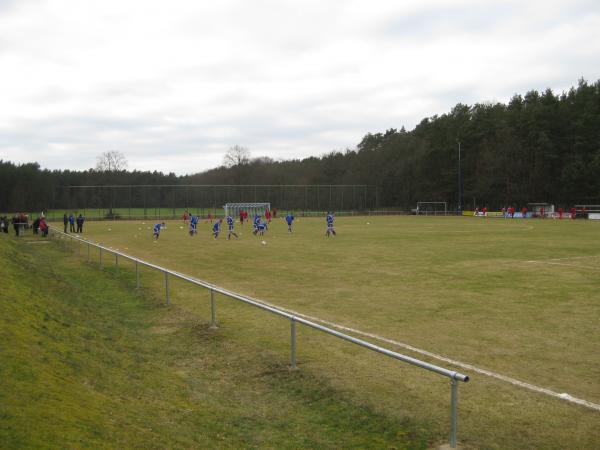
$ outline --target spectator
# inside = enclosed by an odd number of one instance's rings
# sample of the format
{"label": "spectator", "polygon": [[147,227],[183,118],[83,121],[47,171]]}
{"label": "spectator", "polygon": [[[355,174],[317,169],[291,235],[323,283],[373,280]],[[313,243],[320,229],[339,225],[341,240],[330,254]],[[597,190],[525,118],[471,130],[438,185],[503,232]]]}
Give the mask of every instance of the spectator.
{"label": "spectator", "polygon": [[83,231],[83,224],[85,220],[85,218],[81,215],[83,214],[79,214],[76,221],[77,221],[77,233],[82,233]]}
{"label": "spectator", "polygon": [[63,216],[64,229],[64,233],[65,233],[69,232],[67,230],[68,220],[69,220],[67,215],[65,212]]}
{"label": "spectator", "polygon": [[32,226],[32,230],[34,235],[37,235],[38,233],[40,222],[40,218],[38,218],[34,220]]}
{"label": "spectator", "polygon": [[18,238],[19,234],[20,220],[19,215],[15,215],[12,219],[12,222],[15,233]]}
{"label": "spectator", "polygon": [[71,213],[69,217],[70,231],[71,232],[75,232],[75,218],[73,213]]}
{"label": "spectator", "polygon": [[42,236],[45,237],[48,235],[48,226],[46,222],[45,217],[42,216],[40,219],[39,228],[42,233]]}

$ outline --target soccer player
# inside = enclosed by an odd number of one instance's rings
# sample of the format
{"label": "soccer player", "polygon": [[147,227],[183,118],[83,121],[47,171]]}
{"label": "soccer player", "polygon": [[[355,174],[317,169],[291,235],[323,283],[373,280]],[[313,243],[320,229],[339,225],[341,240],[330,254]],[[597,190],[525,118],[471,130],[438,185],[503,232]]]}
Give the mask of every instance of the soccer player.
{"label": "soccer player", "polygon": [[195,215],[192,215],[190,220],[189,231],[190,236],[195,236],[193,235],[197,234],[197,226],[199,218]]}
{"label": "soccer player", "polygon": [[255,234],[256,235],[258,231],[259,225],[261,222],[260,215],[258,214],[256,214],[253,221],[253,234]]}
{"label": "soccer player", "polygon": [[333,225],[334,220],[334,216],[332,212],[328,212],[327,216],[326,217],[327,225],[327,229],[325,235],[326,237],[330,237],[330,235],[332,235],[336,236],[336,232]]}
{"label": "soccer player", "polygon": [[161,230],[165,225],[165,224],[163,221],[162,223],[158,223],[154,225],[153,234],[155,240],[158,240]]}
{"label": "soccer player", "polygon": [[228,224],[228,235],[227,240],[230,240],[231,235],[235,236],[236,238],[237,239],[238,239],[238,235],[234,232],[234,218],[233,220],[232,216],[227,216],[226,220]]}
{"label": "soccer player", "polygon": [[291,233],[292,231],[292,225],[295,218],[294,217],[292,213],[288,213],[285,219],[288,225],[288,232]]}
{"label": "soccer player", "polygon": [[213,225],[213,229],[212,233],[215,239],[217,239],[220,232],[220,227],[223,220],[224,219],[218,219],[220,220],[215,220],[215,222]]}

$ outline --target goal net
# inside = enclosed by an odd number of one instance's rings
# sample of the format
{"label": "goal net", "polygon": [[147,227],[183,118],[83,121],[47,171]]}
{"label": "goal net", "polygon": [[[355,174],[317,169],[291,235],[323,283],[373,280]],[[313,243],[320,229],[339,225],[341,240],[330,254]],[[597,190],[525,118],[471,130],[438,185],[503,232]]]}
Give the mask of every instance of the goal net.
{"label": "goal net", "polygon": [[447,202],[417,202],[416,215],[447,215]]}
{"label": "goal net", "polygon": [[528,203],[527,206],[533,217],[554,217],[555,210],[555,206],[549,203],[545,203]]}
{"label": "goal net", "polygon": [[576,211],[576,216],[588,219],[596,220],[600,220],[600,205],[591,205],[575,205]]}
{"label": "goal net", "polygon": [[241,210],[247,212],[249,217],[253,217],[257,214],[263,216],[266,210],[271,210],[270,203],[266,202],[255,202],[251,203],[228,203],[224,205],[225,216],[238,217]]}

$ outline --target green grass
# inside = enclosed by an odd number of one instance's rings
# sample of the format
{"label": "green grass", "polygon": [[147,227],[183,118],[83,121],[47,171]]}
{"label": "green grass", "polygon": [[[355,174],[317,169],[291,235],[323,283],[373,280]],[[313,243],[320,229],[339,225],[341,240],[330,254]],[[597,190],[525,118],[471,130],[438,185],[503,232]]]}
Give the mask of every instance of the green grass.
{"label": "green grass", "polygon": [[0,258],[11,260],[3,269],[0,285],[3,295],[0,305],[0,380],[0,443],[2,448],[388,448],[426,448],[431,439],[425,425],[408,419],[398,420],[386,416],[336,388],[308,370],[290,372],[279,354],[250,342],[242,342],[233,329],[210,330],[206,322],[174,305],[167,308],[148,291],[134,292],[130,289],[131,279],[126,273],[118,280],[108,272],[104,274],[50,244],[8,241],[3,238],[0,242]]}
{"label": "green grass", "polygon": [[[154,244],[149,229],[153,221],[87,223],[86,237],[139,257],[266,301],[310,315],[402,342],[550,389],[600,403],[600,366],[597,355],[600,311],[600,224],[589,221],[475,219],[471,217],[356,217],[337,219],[338,237],[325,240],[323,219],[299,219],[291,235],[281,220],[274,222],[262,246],[247,225],[236,229],[242,233],[240,241],[211,240],[208,223],[202,222],[198,236],[191,239],[175,220]],[[298,339],[299,372],[314,380],[323,380],[339,399],[352,399],[389,421],[403,424],[407,417],[427,424],[427,431],[434,441],[446,442],[449,429],[449,389],[448,380],[300,327]],[[599,413],[457,368],[472,376],[472,383],[460,386],[459,439],[466,448],[520,448],[593,449],[599,440]],[[219,337],[225,337],[234,355],[251,345],[258,365],[286,364],[289,354],[289,325],[283,320],[219,296],[218,301]],[[199,288],[175,280],[171,284],[171,302],[187,317],[209,321],[208,293]],[[143,269],[142,285],[157,295],[163,295],[163,277]],[[131,265],[121,262],[121,280],[130,286],[134,284]],[[585,257],[580,259],[547,261],[552,258]],[[91,258],[97,261],[98,254],[92,251]],[[371,447],[386,447],[373,441]]]}

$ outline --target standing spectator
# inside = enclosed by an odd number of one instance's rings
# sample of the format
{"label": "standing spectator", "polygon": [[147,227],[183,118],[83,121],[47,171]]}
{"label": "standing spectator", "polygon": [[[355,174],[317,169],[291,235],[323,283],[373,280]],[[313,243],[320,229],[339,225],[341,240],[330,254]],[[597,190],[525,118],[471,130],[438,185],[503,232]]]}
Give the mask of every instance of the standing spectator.
{"label": "standing spectator", "polygon": [[571,219],[575,219],[576,217],[576,209],[577,208],[573,207],[570,209]]}
{"label": "standing spectator", "polygon": [[563,218],[564,210],[561,206],[558,210],[559,215],[559,219],[562,219]]}
{"label": "standing spectator", "polygon": [[19,236],[19,232],[20,220],[18,215],[15,215],[12,220],[13,227],[16,235],[17,237]]}
{"label": "standing spectator", "polygon": [[85,218],[80,213],[76,220],[77,224],[77,233],[82,233],[83,231],[83,224],[85,220]]}
{"label": "standing spectator", "polygon": [[45,237],[48,235],[48,226],[46,222],[45,217],[42,216],[40,219],[39,228],[42,233],[42,236]]}
{"label": "standing spectator", "polygon": [[63,217],[64,229],[64,233],[65,233],[69,232],[67,230],[68,221],[69,221],[68,217],[66,213],[64,213]]}
{"label": "standing spectator", "polygon": [[32,230],[34,235],[37,235],[38,233],[40,223],[40,219],[38,216],[38,218],[34,220],[32,226]]}
{"label": "standing spectator", "polygon": [[70,231],[74,233],[76,231],[75,226],[75,218],[73,213],[71,213],[69,217]]}
{"label": "standing spectator", "polygon": [[243,225],[244,221],[244,211],[242,210],[240,210],[239,214],[240,224]]}
{"label": "standing spectator", "polygon": [[540,217],[543,219],[545,216],[545,211],[544,207],[541,207],[540,210]]}

